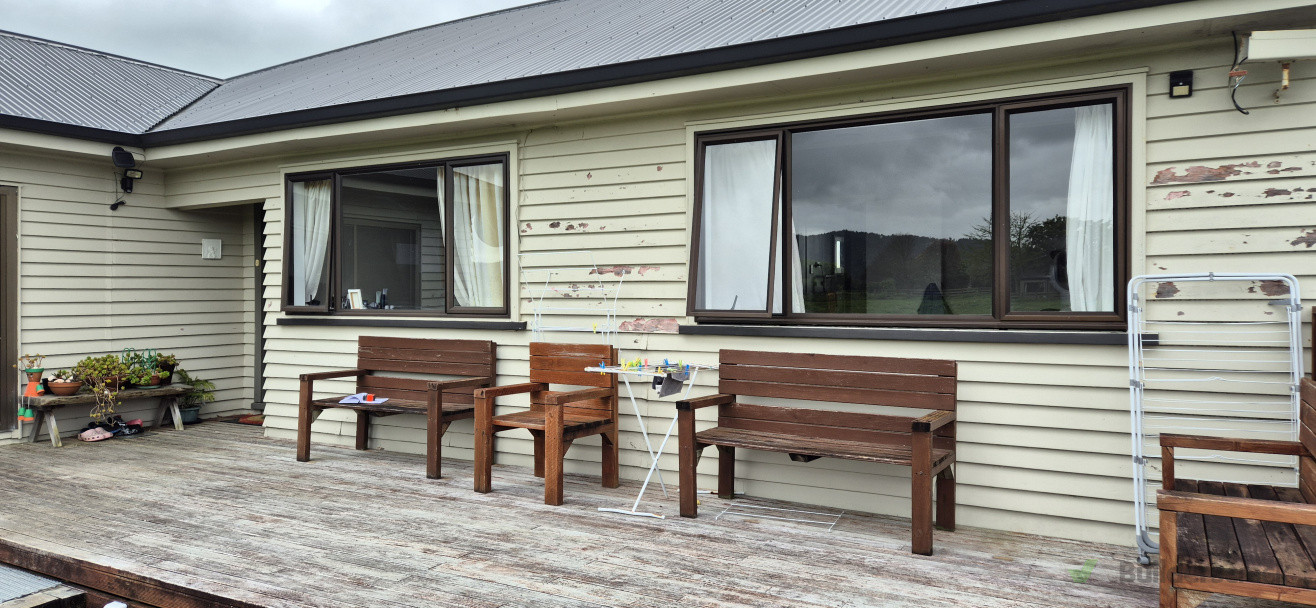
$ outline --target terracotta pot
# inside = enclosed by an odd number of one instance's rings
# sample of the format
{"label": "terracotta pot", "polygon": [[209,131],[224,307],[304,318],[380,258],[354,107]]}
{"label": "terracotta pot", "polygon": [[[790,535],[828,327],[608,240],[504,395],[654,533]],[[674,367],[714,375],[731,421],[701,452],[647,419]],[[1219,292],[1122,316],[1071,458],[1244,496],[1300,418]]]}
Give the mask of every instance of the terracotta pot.
{"label": "terracotta pot", "polygon": [[40,368],[36,368],[30,369],[23,370],[27,377],[29,382],[41,382],[44,369]]}
{"label": "terracotta pot", "polygon": [[49,381],[47,385],[51,393],[58,396],[67,396],[75,394],[80,390],[84,383],[80,381],[67,382]]}
{"label": "terracotta pot", "polygon": [[158,386],[162,384],[162,378],[157,374],[153,374],[148,384],[148,385],[153,386]]}
{"label": "terracotta pot", "polygon": [[129,387],[128,383],[122,381],[121,377],[117,375],[99,379],[105,386],[107,388],[112,391],[116,391]]}

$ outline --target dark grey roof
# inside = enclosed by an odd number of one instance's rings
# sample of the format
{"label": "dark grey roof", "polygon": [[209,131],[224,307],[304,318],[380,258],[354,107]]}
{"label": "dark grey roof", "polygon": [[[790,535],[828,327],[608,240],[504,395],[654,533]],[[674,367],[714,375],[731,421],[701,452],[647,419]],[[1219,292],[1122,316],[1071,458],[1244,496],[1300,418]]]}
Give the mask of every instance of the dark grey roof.
{"label": "dark grey roof", "polygon": [[1182,0],[554,0],[418,29],[317,55],[222,81],[84,49],[0,32],[0,127],[27,129],[134,145],[159,145],[547,95],[777,62],[1186,1]]}
{"label": "dark grey roof", "polygon": [[127,133],[142,133],[205,93],[218,86],[219,80],[108,54],[31,37],[0,31],[0,114],[42,121]]}
{"label": "dark grey roof", "polygon": [[768,40],[992,2],[997,0],[555,0],[414,30],[228,79],[220,88],[157,127],[159,131],[335,105],[451,89],[650,59]]}

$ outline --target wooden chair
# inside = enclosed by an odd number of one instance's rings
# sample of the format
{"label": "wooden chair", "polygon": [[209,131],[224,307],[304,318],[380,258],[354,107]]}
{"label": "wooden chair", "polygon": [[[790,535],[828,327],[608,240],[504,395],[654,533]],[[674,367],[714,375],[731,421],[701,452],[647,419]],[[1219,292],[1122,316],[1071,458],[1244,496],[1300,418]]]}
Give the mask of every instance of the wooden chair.
{"label": "wooden chair", "polygon": [[[360,336],[358,340],[358,361],[355,369],[314,373],[301,375],[297,449],[297,461],[309,461],[311,425],[324,409],[333,408],[351,409],[357,411],[356,450],[368,449],[370,417],[403,414],[421,414],[427,416],[427,477],[436,479],[441,477],[441,439],[452,421],[474,417],[472,390],[494,384],[497,345],[490,341]],[[383,404],[339,404],[342,396],[314,399],[314,381],[353,376],[357,378],[356,393],[365,392],[389,399]],[[380,372],[406,373],[463,377],[443,380],[376,375]]]}
{"label": "wooden chair", "polygon": [[[1161,434],[1163,490],[1158,490],[1160,595],[1160,608],[1182,608],[1197,605],[1211,593],[1276,600],[1316,606],[1316,383],[1309,377],[1300,380],[1301,399],[1299,441],[1245,439]],[[1299,464],[1298,487],[1188,480],[1175,477],[1175,448],[1296,456]]]}
{"label": "wooden chair", "polygon": [[[786,453],[792,461],[809,462],[822,456],[911,467],[911,495],[912,553],[931,556],[933,549],[933,486],[935,481],[936,526],[950,531],[955,529],[955,480],[952,467],[956,448],[957,366],[955,361],[752,351],[722,350],[719,355],[719,394],[678,402],[680,515],[697,517],[696,466],[705,447],[718,446],[718,493],[721,498],[732,499],[736,448]],[[757,405],[741,402],[740,397],[763,397],[929,410],[928,414],[882,414]],[[695,431],[695,409],[718,406],[717,426],[699,432]]]}
{"label": "wooden chair", "polygon": [[[607,345],[530,343],[530,382],[475,390],[475,491],[483,493],[491,492],[493,443],[495,433],[510,429],[528,429],[534,440],[535,476],[545,478],[545,504],[560,505],[563,501],[563,466],[565,453],[575,439],[592,435],[602,435],[602,486],[612,488],[619,486],[618,405],[617,375],[584,372],[584,368],[604,364],[613,365],[618,361],[617,349]],[[493,410],[495,397],[529,392],[531,405],[529,410],[495,416]],[[591,387],[586,389],[563,391],[548,390],[552,384]]]}

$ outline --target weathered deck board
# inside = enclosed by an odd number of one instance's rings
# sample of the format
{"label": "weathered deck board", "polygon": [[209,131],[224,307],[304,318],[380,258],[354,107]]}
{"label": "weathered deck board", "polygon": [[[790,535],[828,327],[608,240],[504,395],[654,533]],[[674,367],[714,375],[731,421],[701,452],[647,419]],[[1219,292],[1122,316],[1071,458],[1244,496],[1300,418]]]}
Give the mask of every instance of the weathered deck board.
{"label": "weathered deck board", "polygon": [[[934,557],[909,555],[908,521],[848,513],[833,532],[812,525],[739,517],[714,518],[728,502],[706,495],[700,519],[678,519],[675,491],[667,500],[655,489],[647,508],[673,516],[663,521],[596,512],[595,507],[628,505],[637,487],[629,483],[618,490],[601,489],[596,476],[567,476],[566,506],[542,505],[542,483],[525,468],[495,466],[494,492],[483,496],[472,491],[470,462],[449,460],[444,480],[426,480],[419,456],[321,446],[312,463],[294,462],[294,443],[261,438],[258,428],[208,422],[181,432],[166,431],[94,444],[69,443],[62,449],[23,444],[0,449],[0,466],[24,475],[5,475],[0,486],[0,540],[67,555],[230,598],[267,606],[472,606],[930,606],[934,607],[1155,606],[1155,572],[1130,566],[1133,549],[974,529],[940,534]],[[1075,583],[1068,573],[1090,559],[1098,560],[1088,583]],[[1206,606],[1264,606],[1257,603],[1224,603],[1214,600]]]}

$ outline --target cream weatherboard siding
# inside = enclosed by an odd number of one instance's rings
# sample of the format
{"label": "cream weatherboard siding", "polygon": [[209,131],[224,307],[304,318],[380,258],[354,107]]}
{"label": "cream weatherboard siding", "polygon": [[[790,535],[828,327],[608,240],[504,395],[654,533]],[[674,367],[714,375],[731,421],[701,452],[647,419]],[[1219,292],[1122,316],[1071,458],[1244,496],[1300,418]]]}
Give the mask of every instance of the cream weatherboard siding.
{"label": "cream weatherboard siding", "polygon": [[[960,361],[958,497],[961,524],[1132,544],[1132,520],[1126,356],[1124,347],[840,339],[753,338],[677,335],[675,325],[694,323],[685,314],[692,198],[693,135],[700,131],[1117,85],[1131,86],[1133,184],[1131,230],[1133,272],[1272,271],[1298,274],[1312,304],[1316,271],[1310,251],[1316,219],[1310,197],[1316,183],[1316,73],[1296,63],[1292,88],[1273,99],[1278,67],[1256,64],[1238,101],[1254,109],[1249,117],[1232,111],[1225,82],[1232,58],[1227,34],[1184,47],[1072,59],[1056,58],[990,69],[896,70],[897,77],[831,81],[831,89],[778,88],[775,95],[706,97],[707,102],[633,114],[598,113],[589,120],[562,121],[541,113],[512,127],[495,127],[476,109],[480,132],[464,132],[448,123],[430,136],[371,147],[339,148],[176,171],[169,178],[169,205],[210,205],[228,201],[263,200],[265,384],[266,432],[270,437],[294,437],[299,374],[353,366],[355,339],[361,334],[493,339],[499,343],[499,380],[505,384],[525,380],[530,332],[279,325],[283,227],[282,173],[506,150],[512,154],[513,252],[593,251],[605,279],[625,278],[619,308],[623,356],[713,361],[719,348],[943,358]],[[789,462],[784,455],[741,451],[738,489],[753,495],[907,516],[909,471],[829,459],[803,464]],[[421,454],[424,421],[417,416],[377,418],[370,446]],[[649,461],[628,404],[622,407],[622,476],[640,479]],[[315,442],[351,445],[355,433],[349,412],[330,410],[313,427]],[[569,472],[598,476],[597,439],[585,439],[567,453]],[[497,442],[498,463],[530,466],[530,436],[508,435]],[[463,420],[445,434],[445,457],[471,458],[472,425]],[[1197,88],[1192,98],[1169,100],[1166,91],[1169,71],[1195,69]],[[673,411],[670,400],[645,399],[639,403],[649,429],[665,429]],[[726,82],[770,77],[783,64],[722,74]],[[564,254],[565,261],[582,268],[562,284],[594,279],[581,255]],[[676,481],[675,442],[662,457],[666,481]],[[716,458],[712,454],[701,463],[701,487],[712,487]],[[471,484],[470,478],[424,481],[422,461],[415,460],[416,483]],[[552,341],[595,341],[591,334],[555,333]],[[527,321],[530,304],[522,295],[512,318]],[[702,376],[696,394],[714,391],[715,376]],[[619,490],[615,506],[627,505],[634,495]],[[347,384],[325,382],[324,391],[348,390]],[[351,131],[346,126],[323,129],[329,135]]]}
{"label": "cream weatherboard siding", "polygon": [[[163,208],[162,172],[147,165],[124,206],[113,212],[108,207],[115,199],[115,171],[106,148],[104,158],[92,161],[71,157],[33,155],[6,150],[0,153],[0,185],[18,186],[20,211],[20,337],[19,352],[47,354],[46,369],[69,367],[85,356],[121,351],[125,348],[152,348],[177,355],[185,369],[216,383],[215,402],[201,410],[204,417],[249,410],[253,392],[251,371],[254,357],[254,245],[250,209],[183,211]],[[83,407],[62,409],[59,420],[65,434],[85,425],[87,409]],[[222,260],[201,260],[200,245],[203,238],[223,239]],[[127,419],[153,413],[154,402],[126,402],[120,409]]]}

